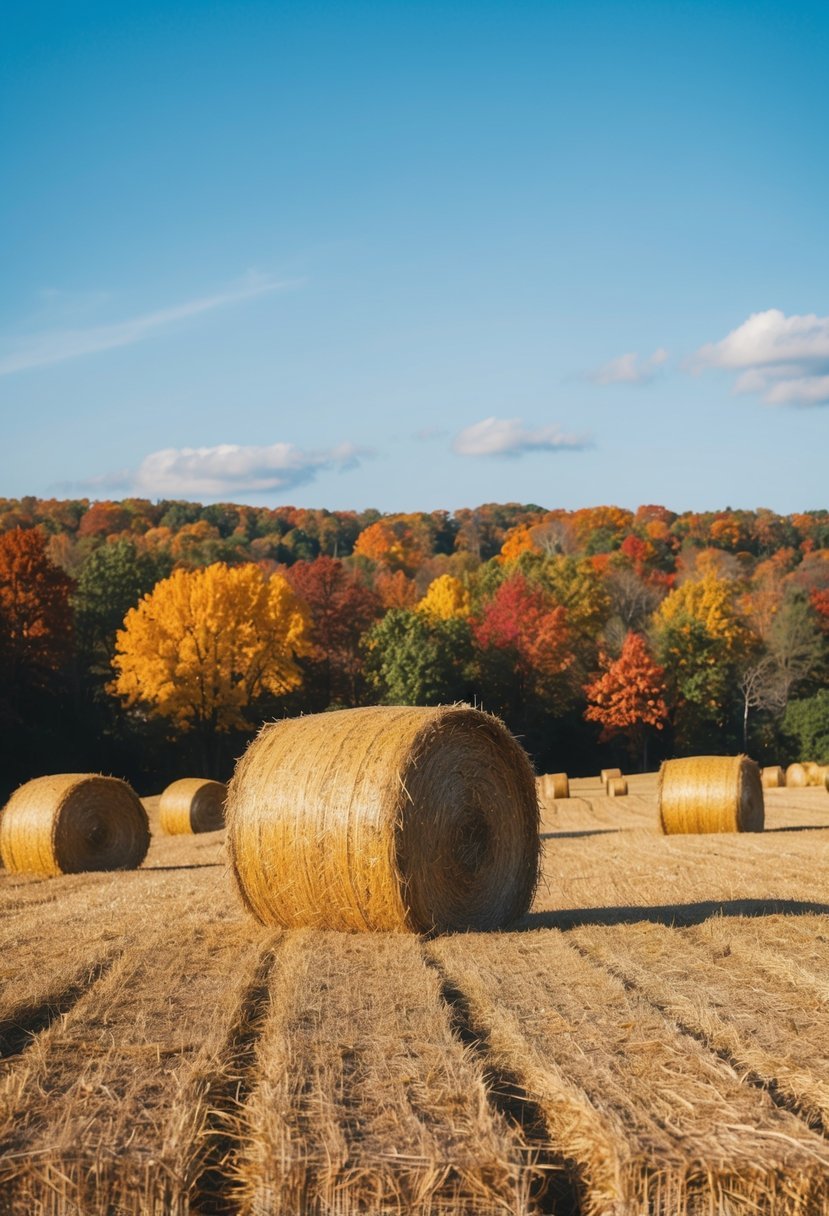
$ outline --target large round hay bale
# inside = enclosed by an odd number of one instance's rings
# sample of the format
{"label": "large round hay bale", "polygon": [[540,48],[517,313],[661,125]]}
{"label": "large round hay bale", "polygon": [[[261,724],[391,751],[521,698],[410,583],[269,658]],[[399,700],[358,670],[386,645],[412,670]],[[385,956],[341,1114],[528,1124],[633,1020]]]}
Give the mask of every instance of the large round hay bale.
{"label": "large round hay bale", "polygon": [[539,796],[546,801],[553,801],[559,799],[570,799],[569,779],[567,773],[555,773],[553,774],[545,774],[538,779]]}
{"label": "large round hay bale", "polygon": [[499,720],[467,706],[437,707],[370,707],[288,719],[265,727],[241,759],[229,787],[226,815],[231,866],[246,905],[261,922],[284,927],[309,926],[337,929],[423,932],[500,929],[527,911],[537,883],[539,855],[538,806],[534,777],[526,754]]}
{"label": "large round hay bale", "polygon": [[763,788],[780,788],[785,786],[786,782],[786,775],[784,769],[780,766],[767,766],[762,769],[761,776],[761,781]]}
{"label": "large round hay bale", "polygon": [[116,778],[92,774],[64,774],[36,778],[21,786],[13,793],[0,816],[0,856],[6,869],[13,872],[28,872],[51,876],[89,871],[137,868],[146,856],[150,840],[147,814],[138,797],[127,783]]}
{"label": "large round hay bale", "polygon": [[619,768],[607,768],[600,771],[600,779],[605,786],[609,780],[616,778],[621,778],[623,775]]}
{"label": "large round hay bale", "polygon": [[161,830],[170,835],[199,833],[220,830],[224,825],[224,810],[227,788],[224,783],[198,778],[184,778],[171,783],[162,793],[159,804],[159,819]]}
{"label": "large round hay bale", "polygon": [[793,763],[788,766],[786,770],[785,779],[786,786],[790,788],[805,788],[808,784],[808,775],[805,766],[799,763]]}
{"label": "large round hay bale", "polygon": [[749,832],[762,831],[764,826],[764,801],[759,769],[756,763],[747,757],[698,756],[689,758],[664,761],[660,770],[658,790],[658,808],[662,831],[667,834],[725,832]]}
{"label": "large round hay bale", "polygon": [[608,796],[613,797],[627,796],[628,792],[628,785],[625,777],[614,777],[609,779],[606,784],[606,791]]}

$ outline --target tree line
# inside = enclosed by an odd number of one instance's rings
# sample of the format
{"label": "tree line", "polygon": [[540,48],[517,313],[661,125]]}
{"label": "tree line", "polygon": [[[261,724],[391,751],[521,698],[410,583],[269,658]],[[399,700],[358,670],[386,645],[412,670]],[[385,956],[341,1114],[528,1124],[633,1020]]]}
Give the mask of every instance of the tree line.
{"label": "tree line", "polygon": [[96,770],[121,774],[146,791],[190,770],[225,777],[257,726],[272,717],[380,702],[432,704],[466,699],[501,715],[527,747],[540,770],[595,771],[602,762],[653,767],[665,755],[746,750],[761,761],[829,760],[829,512],[781,516],[767,510],[677,514],[661,506],[548,511],[533,504],[489,504],[469,510],[398,515],[177,502],[57,500],[0,500],[0,795],[39,772]]}

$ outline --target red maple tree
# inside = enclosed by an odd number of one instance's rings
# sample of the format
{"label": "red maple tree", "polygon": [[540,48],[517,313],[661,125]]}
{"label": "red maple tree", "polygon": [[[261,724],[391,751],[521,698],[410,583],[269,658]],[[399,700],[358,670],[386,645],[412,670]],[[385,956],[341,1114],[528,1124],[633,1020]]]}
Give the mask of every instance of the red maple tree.
{"label": "red maple tree", "polygon": [[312,619],[312,649],[310,657],[321,666],[328,704],[334,698],[355,704],[357,696],[357,682],[362,666],[360,638],[381,613],[382,607],[378,594],[355,579],[339,559],[323,555],[312,561],[298,561],[286,571],[287,577],[297,593],[309,607]]}
{"label": "red maple tree", "polygon": [[665,698],[665,671],[650,658],[645,638],[640,634],[630,631],[626,635],[619,658],[613,660],[604,653],[599,654],[603,671],[595,680],[585,686],[588,703],[584,716],[586,720],[602,723],[601,741],[607,741],[619,735],[626,736],[633,756],[642,753],[643,769],[647,763],[647,746],[649,729],[662,730],[669,714]]}
{"label": "red maple tree", "polygon": [[46,547],[46,539],[39,529],[16,528],[0,536],[0,664],[7,688],[13,688],[19,677],[38,685],[52,672],[60,668],[68,656],[71,644],[72,624],[69,596],[74,583],[65,572],[48,559]]}

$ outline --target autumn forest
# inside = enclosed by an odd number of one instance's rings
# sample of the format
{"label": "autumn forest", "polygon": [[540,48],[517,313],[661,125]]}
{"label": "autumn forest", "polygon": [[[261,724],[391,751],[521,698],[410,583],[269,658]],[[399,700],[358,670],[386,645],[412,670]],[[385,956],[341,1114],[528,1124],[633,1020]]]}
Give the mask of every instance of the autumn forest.
{"label": "autumn forest", "polygon": [[380,702],[430,704],[467,700],[501,715],[528,748],[539,771],[595,772],[604,763],[651,769],[666,755],[746,750],[760,762],[829,761],[829,512],[781,516],[767,510],[677,514],[661,506],[551,511],[534,505],[494,504],[459,511],[398,515],[130,499],[118,502],[0,498],[0,797],[31,776],[58,771],[109,771],[149,790],[192,770],[224,778],[260,723],[279,716]]}

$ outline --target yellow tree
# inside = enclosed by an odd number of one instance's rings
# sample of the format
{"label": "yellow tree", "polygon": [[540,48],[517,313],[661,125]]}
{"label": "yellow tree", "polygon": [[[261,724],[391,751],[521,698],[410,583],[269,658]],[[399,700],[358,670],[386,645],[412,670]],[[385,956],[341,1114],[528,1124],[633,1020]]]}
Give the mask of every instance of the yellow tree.
{"label": "yellow tree", "polygon": [[460,580],[448,574],[443,574],[431,582],[425,595],[417,605],[417,610],[438,619],[444,620],[469,617],[471,610],[470,596]]}
{"label": "yellow tree", "polygon": [[302,676],[295,659],[309,650],[309,613],[283,576],[267,576],[253,563],[231,568],[219,563],[194,571],[177,570],[156,585],[126,616],[123,629],[118,632],[114,662],[117,675],[109,690],[123,698],[127,706],[141,705],[175,723],[180,729],[195,731],[206,768],[211,764],[217,733],[247,726],[243,711],[254,699],[265,693],[282,694],[300,685]]}

